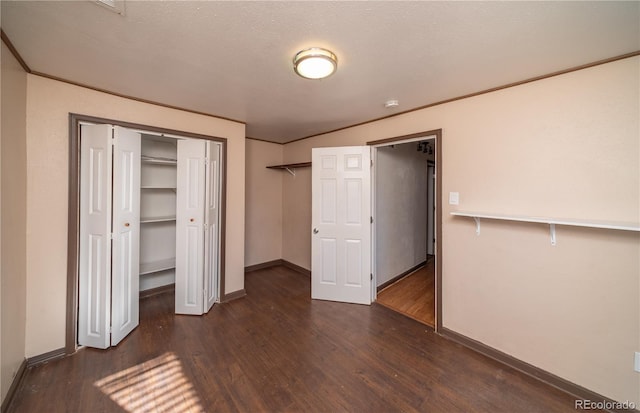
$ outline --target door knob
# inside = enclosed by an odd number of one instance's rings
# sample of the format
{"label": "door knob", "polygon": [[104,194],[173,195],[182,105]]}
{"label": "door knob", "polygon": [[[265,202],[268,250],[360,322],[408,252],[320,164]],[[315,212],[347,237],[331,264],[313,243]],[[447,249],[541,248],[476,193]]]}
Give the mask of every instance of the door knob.
{"label": "door knob", "polygon": [[131,223],[128,222],[124,223],[125,228],[126,227],[129,227],[131,225],[129,224]]}
{"label": "door knob", "polygon": [[194,218],[189,218],[191,219],[188,221],[193,222],[196,220]]}
{"label": "door knob", "polygon": [[313,230],[313,234],[318,234],[318,232],[319,232],[317,228],[314,228]]}

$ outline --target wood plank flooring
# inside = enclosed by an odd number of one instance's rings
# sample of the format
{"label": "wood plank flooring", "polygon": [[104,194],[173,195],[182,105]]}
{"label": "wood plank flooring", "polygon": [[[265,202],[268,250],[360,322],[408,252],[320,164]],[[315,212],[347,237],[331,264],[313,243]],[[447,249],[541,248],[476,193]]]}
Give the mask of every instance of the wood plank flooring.
{"label": "wood plank flooring", "polygon": [[435,259],[431,258],[425,266],[406,276],[379,292],[377,296],[377,303],[401,313],[433,328],[435,324]]}
{"label": "wood plank flooring", "polygon": [[107,350],[83,349],[72,356],[27,370],[9,412],[312,412],[574,412],[574,400],[569,395],[441,337],[421,324],[379,305],[366,306],[310,300],[310,279],[282,266],[248,273],[245,286],[247,297],[214,307],[209,314],[201,317],[173,315],[173,294],[158,295],[141,301],[141,325],[115,348]]}

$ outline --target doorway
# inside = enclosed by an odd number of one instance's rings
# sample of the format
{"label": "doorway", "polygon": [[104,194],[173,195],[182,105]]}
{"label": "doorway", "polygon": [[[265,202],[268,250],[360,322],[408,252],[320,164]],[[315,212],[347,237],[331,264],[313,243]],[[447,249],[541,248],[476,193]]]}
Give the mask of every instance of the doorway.
{"label": "doorway", "polygon": [[[79,305],[82,294],[82,277],[87,276],[83,268],[82,239],[82,205],[87,203],[84,196],[82,175],[94,177],[83,170],[82,125],[111,126],[115,147],[106,150],[114,153],[114,168],[130,171],[137,170],[133,175],[142,175],[142,179],[132,178],[131,183],[138,181],[137,185],[126,185],[128,194],[132,186],[145,193],[141,200],[144,208],[134,208],[136,216],[124,221],[123,228],[130,229],[143,227],[142,238],[147,250],[125,255],[141,260],[140,265],[132,265],[133,271],[127,271],[135,276],[135,288],[125,288],[126,296],[138,302],[138,281],[143,290],[151,290],[171,283],[177,274],[184,278],[176,286],[193,286],[195,277],[199,277],[204,294],[189,290],[176,295],[176,310],[179,310],[177,298],[184,296],[187,308],[191,295],[195,304],[203,301],[224,301],[225,269],[224,263],[226,167],[226,139],[70,113],[69,223],[68,238],[67,317],[65,352],[70,355],[77,349],[79,334]],[[169,261],[177,262],[170,255],[171,245],[175,245],[183,227],[191,234],[197,232],[189,230],[192,223],[202,229],[197,246],[201,253],[193,254],[195,242],[189,240],[187,251],[177,250],[178,256],[187,259],[187,263],[177,265],[187,269],[171,273]],[[202,204],[203,225],[200,218],[175,201],[176,181],[190,194],[198,193],[198,205]],[[137,148],[126,153],[133,154],[131,167],[120,168],[116,161],[118,150],[118,132],[129,134],[128,142],[137,142]],[[106,168],[104,188],[111,188],[110,179],[115,183],[130,182],[113,176]],[[158,243],[159,231],[174,235],[173,242],[165,241]],[[177,311],[184,314],[199,314],[188,309]],[[115,226],[111,230],[111,239],[116,239]],[[115,213],[108,220],[115,222]],[[197,149],[198,157],[190,153]],[[197,262],[190,263],[190,258],[195,258]],[[111,199],[107,196],[93,199]],[[214,202],[203,202],[211,198]],[[212,229],[206,226],[212,222]],[[215,217],[208,221],[207,216]],[[220,195],[210,196],[206,193]]]}
{"label": "doorway", "polygon": [[440,143],[441,130],[370,143],[373,147],[374,166],[373,175],[374,229],[374,273],[378,303],[436,329],[441,325],[441,271],[440,267],[441,201],[440,191],[441,185]]}
{"label": "doorway", "polygon": [[[442,256],[442,195],[442,158],[441,129],[383,140],[368,142],[366,146],[321,147],[312,149],[312,206],[311,255],[312,261],[311,282],[311,297],[315,299],[362,304],[369,304],[376,299],[379,273],[377,255],[382,252],[389,253],[383,248],[377,248],[376,238],[384,233],[377,234],[377,217],[376,192],[377,182],[381,177],[376,170],[378,148],[412,142],[417,145],[421,141],[432,141],[435,160],[434,196],[432,202],[435,207],[432,229],[435,233],[433,248],[435,311],[434,329],[438,331],[442,326],[442,272],[441,268]],[[421,223],[417,227],[424,240],[419,252],[424,256],[428,247],[425,236],[427,215],[426,210],[427,197],[426,193],[422,200]],[[424,176],[429,169],[427,163],[421,172]],[[403,186],[394,181],[393,186]],[[413,227],[406,231],[415,232]],[[393,198],[390,203],[393,210]]]}

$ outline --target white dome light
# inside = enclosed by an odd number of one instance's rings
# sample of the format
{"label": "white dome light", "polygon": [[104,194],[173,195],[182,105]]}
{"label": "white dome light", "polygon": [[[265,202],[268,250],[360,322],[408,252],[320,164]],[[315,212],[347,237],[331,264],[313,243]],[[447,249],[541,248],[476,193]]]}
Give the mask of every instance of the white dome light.
{"label": "white dome light", "polygon": [[329,76],[334,73],[337,68],[337,58],[335,54],[328,50],[314,47],[298,52],[293,59],[294,69],[297,74],[305,78],[312,79],[321,79]]}

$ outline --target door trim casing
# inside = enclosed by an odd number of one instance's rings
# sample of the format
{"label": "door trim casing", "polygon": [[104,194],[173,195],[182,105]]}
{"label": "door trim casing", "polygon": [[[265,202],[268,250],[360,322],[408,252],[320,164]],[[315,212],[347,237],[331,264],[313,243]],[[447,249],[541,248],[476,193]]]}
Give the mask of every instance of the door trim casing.
{"label": "door trim casing", "polygon": [[84,122],[100,124],[108,124],[150,132],[218,142],[222,143],[222,162],[220,231],[220,264],[219,297],[220,303],[226,301],[225,287],[226,225],[227,152],[227,138],[206,135],[122,121],[73,113],[69,113],[69,166],[68,189],[68,224],[67,257],[67,287],[66,310],[65,354],[70,355],[77,351],[78,309],[79,251],[80,186],[80,123]]}
{"label": "door trim casing", "polygon": [[436,211],[435,218],[436,230],[435,234],[436,240],[436,263],[435,286],[436,290],[435,298],[436,302],[435,315],[435,331],[439,332],[443,329],[442,319],[442,244],[443,246],[442,237],[442,165],[442,128],[433,130],[421,132],[395,137],[366,142],[366,144],[372,147],[377,146],[386,146],[403,142],[417,141],[421,138],[434,137],[435,144],[436,168]]}

